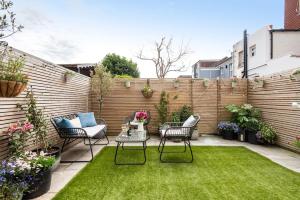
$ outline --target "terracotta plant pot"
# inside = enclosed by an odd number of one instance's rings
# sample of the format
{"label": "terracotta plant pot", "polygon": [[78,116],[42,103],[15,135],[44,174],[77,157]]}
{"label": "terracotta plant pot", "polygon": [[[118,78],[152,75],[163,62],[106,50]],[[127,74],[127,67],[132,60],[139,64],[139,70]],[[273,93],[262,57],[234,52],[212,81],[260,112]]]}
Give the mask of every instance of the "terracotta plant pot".
{"label": "terracotta plant pot", "polygon": [[0,97],[15,97],[17,96],[26,89],[27,85],[27,83],[25,83],[14,81],[0,80]]}

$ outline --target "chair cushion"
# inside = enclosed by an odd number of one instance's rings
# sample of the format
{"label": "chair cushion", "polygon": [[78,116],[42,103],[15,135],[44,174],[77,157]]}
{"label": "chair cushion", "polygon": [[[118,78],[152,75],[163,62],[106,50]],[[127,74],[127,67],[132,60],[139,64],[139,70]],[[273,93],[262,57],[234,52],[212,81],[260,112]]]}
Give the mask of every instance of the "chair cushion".
{"label": "chair cushion", "polygon": [[71,120],[64,118],[59,119],[55,120],[56,125],[60,128],[74,128],[72,123]]}
{"label": "chair cushion", "polygon": [[90,113],[79,113],[77,114],[80,120],[81,124],[83,128],[88,127],[93,127],[97,125],[94,114],[93,112],[88,112]]}
{"label": "chair cushion", "polygon": [[82,128],[82,127],[79,117],[77,117],[71,120],[69,120],[71,124],[73,127],[71,128]]}
{"label": "chair cushion", "polygon": [[192,115],[183,123],[182,127],[189,127],[193,126],[196,122],[197,121],[195,117]]}
{"label": "chair cushion", "polygon": [[91,138],[95,136],[106,128],[106,125],[98,125],[91,127],[87,127],[83,128],[86,132],[89,137],[91,137]]}
{"label": "chair cushion", "polygon": [[161,129],[160,132],[161,132],[161,136],[165,136],[166,133],[167,133],[166,137],[167,136],[176,136],[174,137],[179,136],[184,136],[188,135],[186,133],[188,132],[181,130],[183,129],[170,129],[166,132],[166,130],[168,129]]}

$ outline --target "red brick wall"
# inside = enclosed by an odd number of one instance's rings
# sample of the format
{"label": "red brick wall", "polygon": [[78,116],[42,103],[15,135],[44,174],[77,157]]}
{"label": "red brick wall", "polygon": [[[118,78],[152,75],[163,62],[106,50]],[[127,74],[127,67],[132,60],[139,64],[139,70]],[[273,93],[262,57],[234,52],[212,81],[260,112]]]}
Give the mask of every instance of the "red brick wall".
{"label": "red brick wall", "polygon": [[284,28],[287,29],[300,29],[300,14],[299,5],[299,0],[285,0],[285,13]]}

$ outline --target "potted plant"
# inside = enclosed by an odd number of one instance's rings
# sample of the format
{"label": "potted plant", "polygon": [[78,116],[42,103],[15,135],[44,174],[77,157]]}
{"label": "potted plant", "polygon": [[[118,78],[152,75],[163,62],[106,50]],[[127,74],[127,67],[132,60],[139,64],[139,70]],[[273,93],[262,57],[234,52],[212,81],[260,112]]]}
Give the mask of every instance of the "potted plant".
{"label": "potted plant", "polygon": [[218,125],[219,134],[222,135],[223,138],[229,140],[233,140],[237,139],[238,134],[239,130],[239,128],[237,124],[236,123],[228,122],[220,122]]}
{"label": "potted plant", "polygon": [[300,69],[299,69],[295,71],[294,71],[291,76],[291,79],[293,79],[297,81],[300,81]]}
{"label": "potted plant", "polygon": [[255,88],[263,88],[265,83],[266,82],[262,79],[256,78],[254,80]]}
{"label": "potted plant", "polygon": [[203,85],[206,89],[209,85],[209,79],[205,78],[204,80],[203,78]]}
{"label": "potted plant", "polygon": [[66,71],[64,74],[64,80],[66,83],[70,81],[75,75],[75,73],[71,71]]}
{"label": "potted plant", "polygon": [[180,84],[180,83],[179,79],[175,79],[173,83],[174,88],[178,88]]}
{"label": "potted plant", "polygon": [[131,86],[131,84],[132,76],[125,74],[121,75],[117,75],[113,78],[122,79],[124,79],[125,80],[124,84],[126,88],[130,88]]}
{"label": "potted plant", "polygon": [[152,97],[154,92],[152,88],[150,86],[150,79],[147,79],[147,83],[141,91],[144,97],[147,98],[151,98]]}
{"label": "potted plant", "polygon": [[231,79],[231,86],[232,88],[236,88],[237,86],[237,80],[238,79],[235,78]]}
{"label": "potted plant", "polygon": [[31,179],[29,179],[28,183],[28,187],[24,192],[24,198],[27,199],[31,199],[36,198],[48,192],[50,188],[51,184],[52,170],[52,166],[54,165],[55,161],[55,157],[46,155],[42,152],[39,153],[41,154],[37,154],[33,152],[26,152],[24,156],[23,155],[23,160],[27,161],[29,164],[31,169],[30,172]]}
{"label": "potted plant", "polygon": [[251,121],[253,122],[248,122],[246,126],[245,132],[246,136],[248,142],[252,144],[259,144],[263,142],[262,138],[260,136],[260,132],[259,134],[260,128],[260,122],[258,121]]}
{"label": "potted plant", "polygon": [[258,140],[262,142],[262,143],[269,144],[274,144],[277,138],[277,136],[276,132],[272,126],[266,123],[261,123],[260,126],[260,130],[258,131],[256,137],[257,135]]}
{"label": "potted plant", "polygon": [[261,112],[259,109],[255,108],[250,104],[244,104],[240,106],[234,104],[230,104],[225,107],[228,111],[232,113],[231,120],[231,121],[236,123],[239,127],[240,128],[242,133],[245,132],[245,141],[248,141],[248,136],[251,134],[251,139],[253,138],[252,136],[256,134],[259,129],[259,122],[261,118]]}
{"label": "potted plant", "polygon": [[15,97],[17,96],[26,89],[28,81],[28,76],[22,73],[22,70],[25,64],[25,60],[24,56],[22,56],[16,57],[12,55],[10,50],[10,53],[7,54],[8,60],[4,62],[4,56],[1,58],[0,63],[0,97]]}

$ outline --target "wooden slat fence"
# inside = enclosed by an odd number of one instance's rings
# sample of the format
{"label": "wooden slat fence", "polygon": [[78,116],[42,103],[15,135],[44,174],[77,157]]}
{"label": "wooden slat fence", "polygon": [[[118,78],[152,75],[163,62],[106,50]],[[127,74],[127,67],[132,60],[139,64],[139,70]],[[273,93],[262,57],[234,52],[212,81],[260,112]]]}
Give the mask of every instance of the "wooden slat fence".
{"label": "wooden slat fence", "polygon": [[[131,87],[127,89],[124,85],[124,80],[115,80],[111,94],[107,97],[105,99],[103,107],[102,116],[107,122],[109,126],[109,134],[114,135],[118,134],[121,128],[124,118],[128,116],[135,110],[150,110],[152,119],[150,126],[150,132],[153,134],[157,134],[158,120],[158,114],[154,106],[159,103],[160,95],[163,90],[170,94],[170,113],[177,110],[184,105],[189,105],[193,107],[193,111],[201,116],[201,120],[199,126],[200,133],[207,134],[211,134],[216,133],[217,122],[228,119],[228,115],[223,109],[225,105],[229,104],[231,100],[235,103],[240,104],[245,103],[247,99],[247,81],[243,80],[240,80],[237,88],[231,88],[231,80],[213,80],[209,81],[209,86],[205,87],[202,80],[181,78],[183,79],[179,79],[179,87],[175,89],[174,84],[175,79],[165,79],[161,80],[157,79],[151,79],[150,84],[155,91],[153,97],[149,99],[144,98],[140,92],[146,83],[146,79],[133,79],[131,82]],[[96,97],[92,93],[91,102],[91,110],[95,112],[96,116],[99,116],[99,105]],[[174,99],[175,95],[179,98]]]}
{"label": "wooden slat fence", "polygon": [[262,110],[263,119],[272,125],[276,130],[278,134],[278,140],[277,144],[283,147],[297,151],[300,151],[294,145],[295,137],[300,134],[300,109],[296,109],[292,107],[292,102],[300,102],[300,81],[295,81],[290,79],[290,75],[293,71],[289,71],[281,74],[277,74],[270,77],[264,78],[265,84],[264,88],[256,88],[254,81],[249,80],[248,87],[248,101],[255,106]]}
{"label": "wooden slat fence", "polygon": [[[30,78],[29,87],[32,87],[37,99],[38,107],[43,109],[48,118],[51,116],[55,116],[73,113],[88,111],[88,98],[90,90],[90,78],[77,73],[70,82],[65,83],[63,77],[64,73],[68,70],[62,67],[17,50],[15,50],[16,56],[23,54],[26,56],[26,63],[24,71]],[[8,128],[9,124],[24,120],[25,118],[24,113],[19,110],[16,106],[17,103],[23,104],[27,101],[25,99],[26,91],[16,98],[0,98],[0,159],[4,158],[7,154],[7,137],[2,132]],[[49,123],[49,140],[55,144],[61,142],[59,139],[57,134],[50,122]],[[35,148],[29,142],[30,148]]]}

